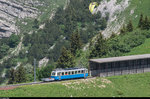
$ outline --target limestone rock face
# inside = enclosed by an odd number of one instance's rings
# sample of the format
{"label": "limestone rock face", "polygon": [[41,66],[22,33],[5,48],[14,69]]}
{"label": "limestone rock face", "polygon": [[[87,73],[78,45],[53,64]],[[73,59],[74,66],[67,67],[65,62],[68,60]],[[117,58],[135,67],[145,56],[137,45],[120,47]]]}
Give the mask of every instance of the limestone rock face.
{"label": "limestone rock face", "polygon": [[8,37],[13,33],[19,33],[19,30],[17,26],[16,25],[16,19],[23,19],[28,17],[33,18],[37,17],[37,16],[39,12],[37,8],[36,7],[36,6],[41,5],[43,4],[37,0],[0,0],[0,38],[4,37]]}

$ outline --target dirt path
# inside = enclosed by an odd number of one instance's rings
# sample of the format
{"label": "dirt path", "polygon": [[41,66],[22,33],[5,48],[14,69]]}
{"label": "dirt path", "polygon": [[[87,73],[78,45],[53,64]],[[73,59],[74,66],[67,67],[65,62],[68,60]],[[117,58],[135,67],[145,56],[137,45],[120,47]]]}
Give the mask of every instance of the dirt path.
{"label": "dirt path", "polygon": [[16,86],[11,86],[13,87],[1,87],[0,90],[11,90],[17,88]]}

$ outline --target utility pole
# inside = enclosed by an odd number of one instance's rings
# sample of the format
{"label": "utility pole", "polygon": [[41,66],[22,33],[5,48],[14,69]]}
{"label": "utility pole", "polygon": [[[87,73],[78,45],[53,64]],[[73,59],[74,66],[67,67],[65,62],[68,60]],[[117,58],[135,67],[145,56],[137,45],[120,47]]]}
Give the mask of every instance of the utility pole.
{"label": "utility pole", "polygon": [[36,82],[36,59],[34,59],[34,82]]}

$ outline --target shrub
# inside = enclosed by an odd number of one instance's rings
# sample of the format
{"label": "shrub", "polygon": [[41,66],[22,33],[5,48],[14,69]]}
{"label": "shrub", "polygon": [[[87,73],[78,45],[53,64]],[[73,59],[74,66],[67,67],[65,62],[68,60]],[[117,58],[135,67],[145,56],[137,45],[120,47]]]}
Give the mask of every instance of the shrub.
{"label": "shrub", "polygon": [[133,34],[128,36],[126,40],[127,44],[130,45],[131,49],[132,48],[136,47],[144,43],[145,39],[145,36],[140,33],[136,32],[134,33]]}
{"label": "shrub", "polygon": [[149,31],[145,30],[141,31],[141,34],[144,35],[145,35],[146,38],[150,38],[150,29]]}
{"label": "shrub", "polygon": [[123,95],[123,92],[121,90],[117,90],[117,94],[119,95]]}

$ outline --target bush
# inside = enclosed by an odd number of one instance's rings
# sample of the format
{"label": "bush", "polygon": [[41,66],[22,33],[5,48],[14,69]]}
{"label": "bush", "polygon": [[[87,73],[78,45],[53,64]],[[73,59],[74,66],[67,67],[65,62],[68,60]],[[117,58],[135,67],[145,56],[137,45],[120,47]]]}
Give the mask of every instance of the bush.
{"label": "bush", "polygon": [[150,29],[149,31],[145,30],[141,31],[141,34],[144,35],[145,35],[146,38],[150,38]]}
{"label": "bush", "polygon": [[9,46],[12,48],[16,47],[19,43],[19,41],[20,39],[18,35],[12,34],[9,39]]}
{"label": "bush", "polygon": [[9,46],[4,44],[5,45],[0,46],[0,59],[2,59],[6,54],[7,56],[8,49],[9,51]]}
{"label": "bush", "polygon": [[125,53],[130,52],[131,48],[130,45],[127,44],[123,42],[119,42],[118,50],[123,53]]}
{"label": "bush", "polygon": [[123,95],[123,92],[121,90],[117,90],[117,94],[119,95]]}
{"label": "bush", "polygon": [[128,36],[126,40],[127,44],[130,45],[131,49],[132,48],[136,47],[144,43],[146,37],[140,33],[137,32],[133,33],[133,34]]}
{"label": "bush", "polygon": [[32,74],[26,74],[26,81],[34,81],[34,75]]}
{"label": "bush", "polygon": [[41,79],[42,78],[47,78],[51,76],[51,73],[54,68],[54,66],[50,65],[48,65],[45,67],[40,68],[42,69],[38,68],[37,71],[37,76],[40,81]]}

